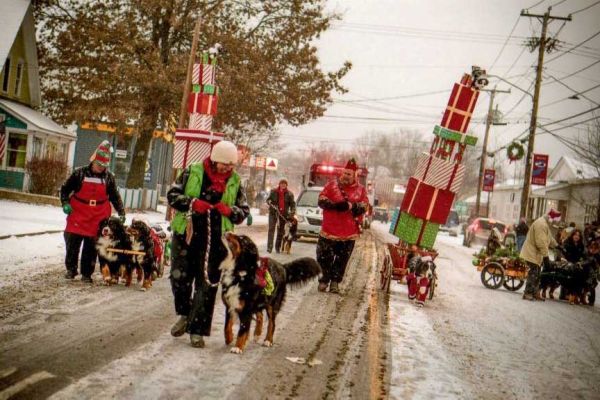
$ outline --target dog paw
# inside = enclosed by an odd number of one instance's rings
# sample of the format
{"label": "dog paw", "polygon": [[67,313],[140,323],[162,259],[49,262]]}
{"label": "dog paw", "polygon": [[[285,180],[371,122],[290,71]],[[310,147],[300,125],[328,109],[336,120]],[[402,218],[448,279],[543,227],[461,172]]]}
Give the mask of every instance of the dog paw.
{"label": "dog paw", "polygon": [[230,349],[230,353],[235,354],[242,354],[243,352],[243,350],[238,347],[233,347]]}
{"label": "dog paw", "polygon": [[145,292],[147,289],[144,287],[139,288],[140,291]]}
{"label": "dog paw", "polygon": [[256,336],[255,335],[253,339],[254,343],[258,343],[260,340],[260,335]]}
{"label": "dog paw", "polygon": [[272,342],[268,340],[264,340],[263,345],[265,347],[272,347],[273,345],[273,343]]}

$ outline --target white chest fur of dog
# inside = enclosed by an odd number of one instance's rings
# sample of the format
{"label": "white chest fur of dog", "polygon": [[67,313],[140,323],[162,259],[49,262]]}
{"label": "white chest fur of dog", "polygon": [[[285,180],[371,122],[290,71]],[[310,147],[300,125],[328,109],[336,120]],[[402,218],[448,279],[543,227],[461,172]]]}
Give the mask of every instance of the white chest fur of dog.
{"label": "white chest fur of dog", "polygon": [[118,254],[110,252],[106,249],[111,248],[115,248],[118,242],[118,241],[114,240],[107,236],[100,236],[97,241],[96,246],[99,255],[103,258],[109,261],[113,262],[117,260]]}
{"label": "white chest fur of dog", "polygon": [[224,245],[227,250],[227,256],[221,263],[219,267],[221,271],[221,279],[223,294],[223,299],[228,306],[231,314],[234,314],[236,310],[240,308],[239,295],[240,297],[240,288],[238,284],[233,285],[235,269],[235,260],[224,236],[222,239]]}
{"label": "white chest fur of dog", "polygon": [[[131,248],[134,252],[135,251],[145,252],[145,248],[143,243],[139,241],[134,237],[132,235],[131,240],[132,238],[132,244]],[[132,257],[133,261],[140,265],[142,265],[143,261],[144,261],[145,255],[135,255]]]}

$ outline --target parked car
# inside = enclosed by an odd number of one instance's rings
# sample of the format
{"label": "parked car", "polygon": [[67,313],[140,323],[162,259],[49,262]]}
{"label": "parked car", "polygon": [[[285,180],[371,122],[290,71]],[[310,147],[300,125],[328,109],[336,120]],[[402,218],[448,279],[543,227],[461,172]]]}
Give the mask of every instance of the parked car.
{"label": "parked car", "polygon": [[446,223],[440,227],[440,232],[448,232],[450,236],[458,236],[459,233],[461,233],[461,227],[458,214],[455,210],[451,210],[448,216]]}
{"label": "parked car", "polygon": [[475,244],[485,245],[490,235],[491,230],[495,227],[499,230],[502,235],[506,235],[508,225],[504,222],[492,219],[479,217],[475,219],[466,229],[463,242],[463,246],[470,247]]}
{"label": "parked car", "polygon": [[296,202],[296,213],[298,220],[298,224],[297,237],[318,237],[319,235],[322,223],[322,211],[318,205],[318,197],[323,188],[312,186],[314,187],[309,187],[301,192]]}
{"label": "parked car", "polygon": [[389,221],[389,213],[387,209],[382,207],[375,207],[373,211],[373,220],[382,222],[383,223],[388,223]]}

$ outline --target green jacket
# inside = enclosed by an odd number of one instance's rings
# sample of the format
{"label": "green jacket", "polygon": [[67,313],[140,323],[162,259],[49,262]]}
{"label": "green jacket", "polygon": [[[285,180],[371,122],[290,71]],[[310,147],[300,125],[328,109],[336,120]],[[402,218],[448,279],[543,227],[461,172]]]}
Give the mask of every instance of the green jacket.
{"label": "green jacket", "polygon": [[[204,168],[201,162],[190,166],[190,174],[184,189],[185,195],[191,198],[198,198],[201,190],[204,174]],[[230,207],[234,205],[241,182],[239,175],[234,171],[228,180],[221,201]],[[177,211],[171,223],[172,232],[179,234],[184,234],[187,222],[185,212]],[[222,226],[222,233],[234,230],[234,225],[228,217],[221,216]]]}

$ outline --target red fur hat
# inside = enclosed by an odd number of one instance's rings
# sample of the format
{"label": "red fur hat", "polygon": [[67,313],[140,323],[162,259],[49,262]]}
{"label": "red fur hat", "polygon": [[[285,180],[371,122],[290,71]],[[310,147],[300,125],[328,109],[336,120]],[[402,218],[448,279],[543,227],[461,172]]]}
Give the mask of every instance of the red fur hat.
{"label": "red fur hat", "polygon": [[345,167],[345,169],[351,169],[349,170],[357,171],[358,167],[355,159],[353,158],[351,158],[347,163]]}
{"label": "red fur hat", "polygon": [[555,222],[560,220],[562,214],[558,211],[552,208],[547,214],[550,219],[550,220],[555,221]]}

